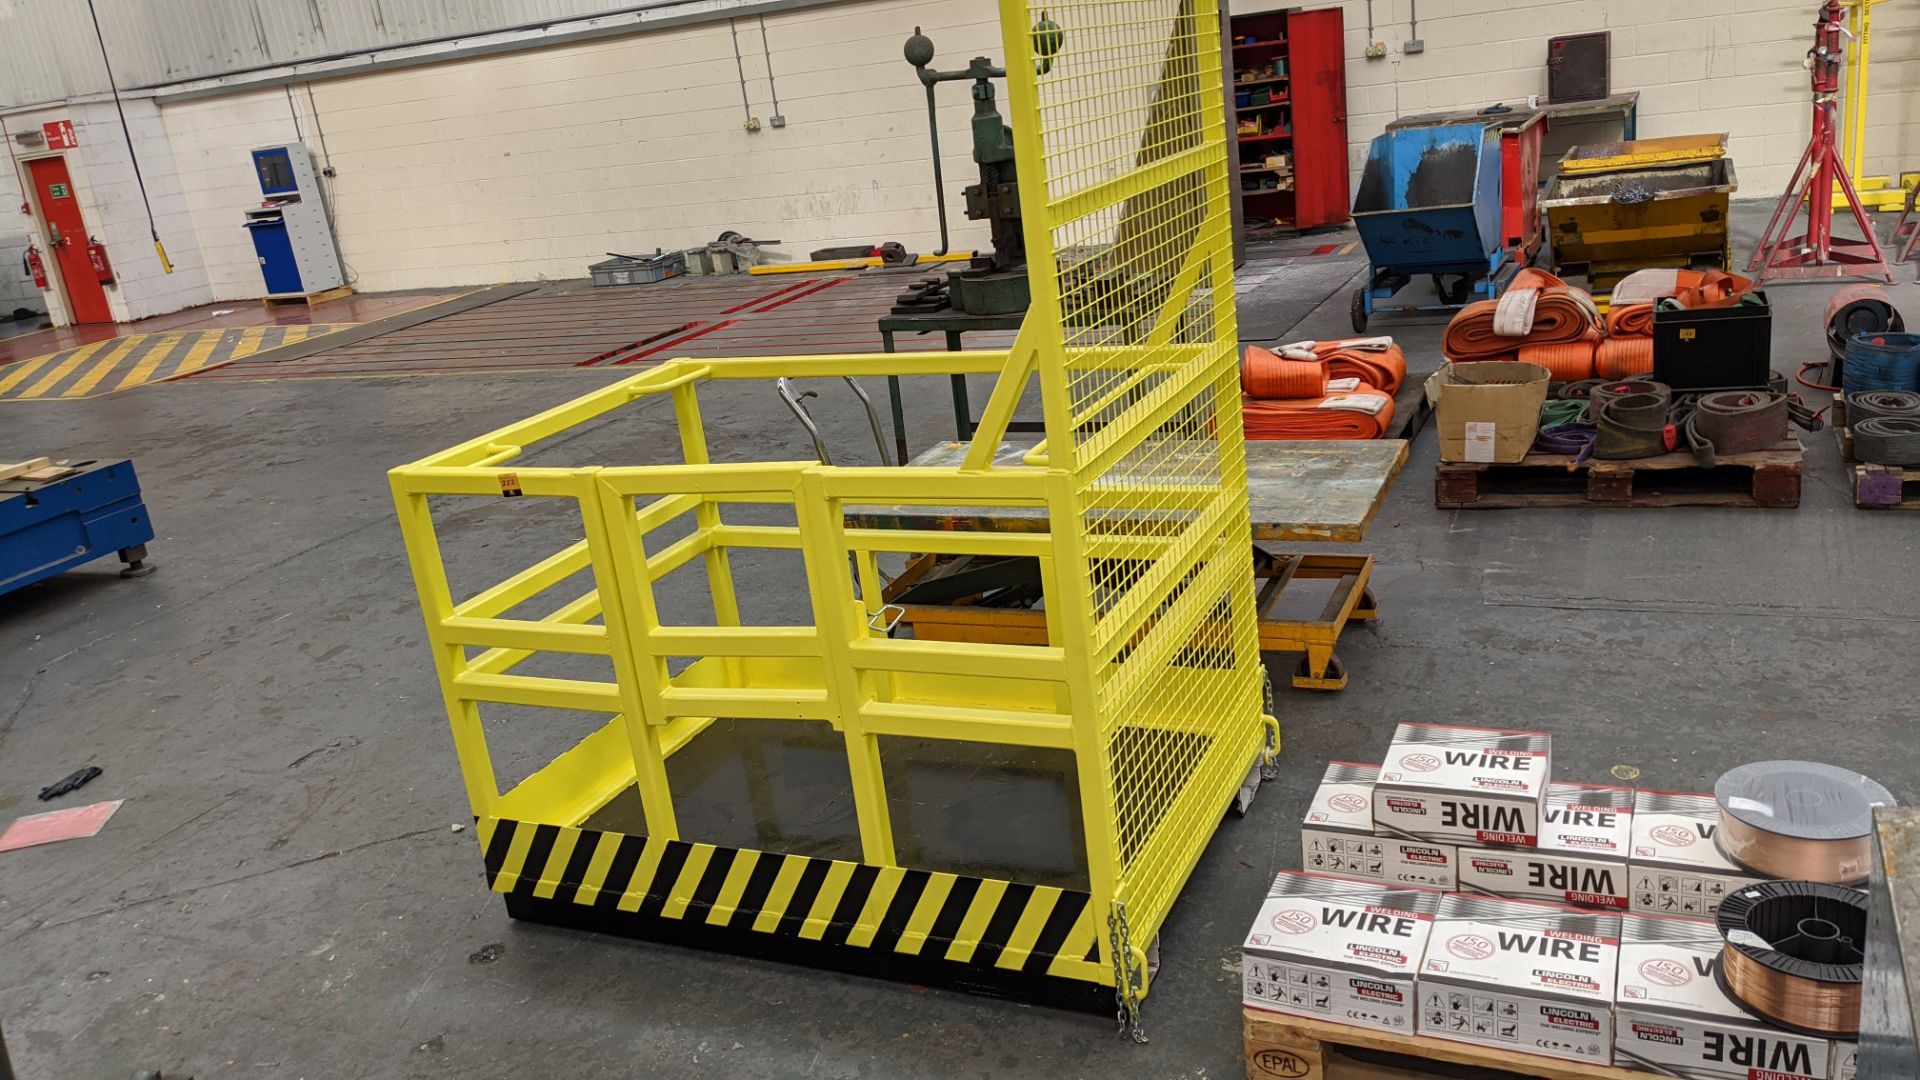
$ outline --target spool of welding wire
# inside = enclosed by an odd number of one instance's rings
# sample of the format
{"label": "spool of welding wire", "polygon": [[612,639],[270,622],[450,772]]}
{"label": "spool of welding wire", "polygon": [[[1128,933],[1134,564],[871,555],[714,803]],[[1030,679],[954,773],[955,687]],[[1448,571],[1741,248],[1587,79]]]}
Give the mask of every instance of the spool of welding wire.
{"label": "spool of welding wire", "polygon": [[1851,885],[1864,882],[1870,870],[1874,806],[1896,804],[1890,792],[1872,779],[1839,767],[1808,761],[1765,761],[1739,766],[1720,776],[1713,791],[1721,812],[1716,841],[1726,857],[1768,878]]}
{"label": "spool of welding wire", "polygon": [[1715,977],[1730,999],[1750,1014],[1791,1031],[1817,1037],[1853,1037],[1858,1033],[1867,912],[1864,892],[1819,882],[1775,881],[1740,888],[1722,902],[1716,922],[1724,944]]}

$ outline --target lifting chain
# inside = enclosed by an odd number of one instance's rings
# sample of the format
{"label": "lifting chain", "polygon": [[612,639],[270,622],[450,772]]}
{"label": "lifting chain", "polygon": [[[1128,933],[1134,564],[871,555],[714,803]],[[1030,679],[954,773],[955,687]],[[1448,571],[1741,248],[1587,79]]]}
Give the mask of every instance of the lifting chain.
{"label": "lifting chain", "polygon": [[1143,979],[1141,970],[1135,965],[1124,903],[1116,901],[1108,917],[1109,945],[1114,967],[1116,1015],[1119,1034],[1141,1044],[1149,1041],[1139,1022],[1139,993]]}
{"label": "lifting chain", "polygon": [[1260,762],[1260,775],[1263,782],[1277,779],[1279,772],[1278,757],[1280,749],[1280,739],[1271,673],[1262,665],[1262,681],[1265,736],[1265,747]]}

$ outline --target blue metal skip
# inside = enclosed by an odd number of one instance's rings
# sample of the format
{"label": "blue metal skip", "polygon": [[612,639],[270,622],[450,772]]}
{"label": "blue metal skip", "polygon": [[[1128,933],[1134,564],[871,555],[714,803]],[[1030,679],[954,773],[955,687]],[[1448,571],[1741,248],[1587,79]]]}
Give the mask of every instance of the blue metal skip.
{"label": "blue metal skip", "polygon": [[1480,122],[1390,131],[1373,139],[1352,214],[1374,270],[1400,274],[1486,272],[1501,246],[1499,129]]}

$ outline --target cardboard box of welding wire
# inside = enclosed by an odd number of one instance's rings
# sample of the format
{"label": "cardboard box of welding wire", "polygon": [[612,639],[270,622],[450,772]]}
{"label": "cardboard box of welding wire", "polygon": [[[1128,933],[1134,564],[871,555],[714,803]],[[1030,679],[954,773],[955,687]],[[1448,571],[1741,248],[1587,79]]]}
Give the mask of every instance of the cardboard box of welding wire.
{"label": "cardboard box of welding wire", "polygon": [[1735,864],[1722,853],[1714,839],[1720,823],[1718,804],[1710,794],[1642,791],[1636,793],[1632,830],[1632,849],[1629,855],[1630,909],[1636,912],[1709,918],[1717,913],[1722,899],[1744,885],[1767,880]]}
{"label": "cardboard box of welding wire", "polygon": [[1373,817],[1376,830],[1385,835],[1443,843],[1536,846],[1542,806],[1550,775],[1550,738],[1546,733],[1403,722],[1397,727],[1373,791]]}
{"label": "cardboard box of welding wire", "polygon": [[1303,821],[1300,838],[1304,870],[1449,891],[1456,889],[1456,848],[1450,844],[1375,835],[1372,790],[1380,772],[1378,766],[1334,761],[1327,768]]}
{"label": "cardboard box of welding wire", "polygon": [[1527,455],[1538,432],[1540,410],[1546,398],[1551,373],[1541,365],[1511,361],[1449,363],[1427,380],[1424,391],[1433,406],[1442,462],[1517,463]]}
{"label": "cardboard box of welding wire", "polygon": [[1548,786],[1536,848],[1486,848],[1463,846],[1457,850],[1459,891],[1619,910],[1629,908],[1627,854],[1630,846],[1634,791],[1626,788],[1555,781]]}
{"label": "cardboard box of welding wire", "polygon": [[1631,914],[1623,915],[1616,1005],[1615,1064],[1693,1080],[1824,1080],[1832,1075],[1836,1046],[1827,1040],[1785,1032],[1751,1016],[1733,1003],[1719,986],[1713,972],[1723,944],[1713,920]]}
{"label": "cardboard box of welding wire", "polygon": [[1408,1035],[1415,1030],[1414,973],[1425,950],[1440,894],[1425,890],[1384,886],[1321,875],[1284,871],[1278,875],[1243,945],[1243,1001],[1251,1007]]}
{"label": "cardboard box of welding wire", "polygon": [[1613,1004],[1618,958],[1620,916],[1532,902],[1450,894],[1442,897],[1417,981],[1421,1034],[1517,1052],[1601,1065],[1611,1062],[1613,1039]]}

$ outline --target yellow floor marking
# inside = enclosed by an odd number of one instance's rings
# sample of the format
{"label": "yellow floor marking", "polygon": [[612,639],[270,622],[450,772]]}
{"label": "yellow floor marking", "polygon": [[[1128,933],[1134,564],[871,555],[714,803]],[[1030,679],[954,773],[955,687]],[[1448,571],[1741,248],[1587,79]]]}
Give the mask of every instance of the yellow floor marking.
{"label": "yellow floor marking", "polygon": [[[286,324],[283,328],[289,332],[278,342],[265,348],[243,352],[237,344],[234,351],[215,362],[192,368],[185,367],[160,381],[167,381],[195,373],[200,370],[212,371],[230,366],[243,359],[265,355],[294,344],[315,341],[325,337],[360,329],[365,323],[328,323],[324,324]],[[272,379],[284,377],[267,368],[261,378]]]}
{"label": "yellow floor marking", "polygon": [[[360,329],[363,323],[348,322],[317,324],[267,324],[259,326],[134,333],[34,357],[0,367],[0,401],[42,399],[96,358],[99,362],[82,373],[78,382],[54,397],[68,399],[102,396],[154,383],[171,381],[285,347]],[[391,372],[298,377],[335,379],[414,378],[422,374],[601,374],[601,369],[549,371],[538,368],[500,371],[484,369],[438,372]],[[378,317],[386,319],[453,303],[485,289],[475,289],[429,299]],[[287,377],[264,370],[260,376],[236,381],[257,381]],[[187,350],[169,370],[162,370],[185,342]],[[131,359],[134,364],[116,381],[107,381]],[[271,345],[266,344],[270,333],[280,332]],[[31,330],[16,336],[26,337],[43,331]]]}
{"label": "yellow floor marking", "polygon": [[103,348],[111,343],[111,339],[107,341],[96,342],[76,349],[50,372],[20,394],[20,398],[36,398],[46,393]]}
{"label": "yellow floor marking", "polygon": [[172,378],[198,370],[204,364],[214,351],[225,331],[218,331],[207,334],[193,346],[168,378]]}
{"label": "yellow floor marking", "polygon": [[0,372],[6,372],[5,376],[0,376],[0,396],[18,385],[59,354],[49,354],[20,362],[9,369],[0,367]]}
{"label": "yellow floor marking", "polygon": [[135,335],[119,339],[119,344],[97,363],[71,387],[62,393],[62,397],[71,398],[87,396],[104,378],[141,344],[148,340],[149,335]]}
{"label": "yellow floor marking", "polygon": [[258,350],[267,327],[255,326],[244,330],[240,339],[229,356],[229,360],[238,360],[251,355]]}
{"label": "yellow floor marking", "polygon": [[156,335],[147,352],[117,385],[114,390],[123,390],[145,383],[161,363],[185,336],[184,332],[175,332],[167,334]]}

